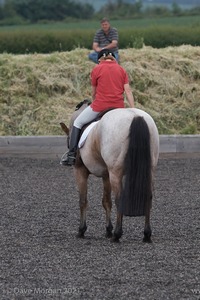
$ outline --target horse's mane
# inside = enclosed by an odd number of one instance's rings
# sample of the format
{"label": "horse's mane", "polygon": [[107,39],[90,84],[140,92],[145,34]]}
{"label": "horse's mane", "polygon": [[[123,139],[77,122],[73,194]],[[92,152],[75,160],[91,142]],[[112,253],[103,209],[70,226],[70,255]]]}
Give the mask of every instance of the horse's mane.
{"label": "horse's mane", "polygon": [[81,106],[82,108],[82,105],[87,104],[89,106],[91,103],[92,102],[88,99],[84,99],[84,100],[80,102],[80,103],[76,105],[75,110],[76,111],[80,109]]}

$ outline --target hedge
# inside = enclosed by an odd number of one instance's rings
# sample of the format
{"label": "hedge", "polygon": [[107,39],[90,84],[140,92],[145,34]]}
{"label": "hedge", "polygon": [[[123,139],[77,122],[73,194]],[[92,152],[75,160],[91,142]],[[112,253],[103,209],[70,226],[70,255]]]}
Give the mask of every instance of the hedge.
{"label": "hedge", "polygon": [[[57,51],[70,51],[78,47],[81,48],[91,49],[94,32],[93,30],[67,30],[47,31],[37,29],[39,30],[27,31],[4,31],[0,32],[0,53],[24,54],[27,53],[51,53]],[[189,27],[179,27],[175,28],[171,26],[160,27],[151,27],[139,29],[125,29],[119,30],[119,46],[121,49],[130,48],[142,48],[143,43],[147,46],[151,46],[155,48],[162,48],[170,46],[179,46],[185,44],[196,46],[200,46],[200,27],[191,28]]]}

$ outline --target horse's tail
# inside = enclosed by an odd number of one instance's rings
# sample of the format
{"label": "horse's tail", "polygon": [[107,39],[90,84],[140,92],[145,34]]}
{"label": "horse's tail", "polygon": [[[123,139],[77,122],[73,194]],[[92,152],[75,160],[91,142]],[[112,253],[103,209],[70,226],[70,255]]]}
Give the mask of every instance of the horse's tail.
{"label": "horse's tail", "polygon": [[123,183],[123,187],[120,199],[120,203],[121,211],[125,216],[140,216],[145,215],[146,210],[149,210],[151,206],[152,190],[152,177],[151,170],[152,166],[151,157],[150,134],[148,126],[146,122],[143,117],[138,116],[133,119],[130,127],[129,138],[129,143],[126,155],[124,164],[125,176],[125,180]]}

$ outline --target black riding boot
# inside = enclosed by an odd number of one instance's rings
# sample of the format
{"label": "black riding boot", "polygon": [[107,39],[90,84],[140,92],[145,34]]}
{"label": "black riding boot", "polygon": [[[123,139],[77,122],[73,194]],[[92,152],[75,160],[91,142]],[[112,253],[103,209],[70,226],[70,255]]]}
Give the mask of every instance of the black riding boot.
{"label": "black riding boot", "polygon": [[69,151],[63,155],[61,159],[60,164],[65,165],[70,165],[70,166],[75,164],[77,149],[80,136],[81,129],[77,128],[78,127],[73,126],[72,131],[70,138],[70,140]]}

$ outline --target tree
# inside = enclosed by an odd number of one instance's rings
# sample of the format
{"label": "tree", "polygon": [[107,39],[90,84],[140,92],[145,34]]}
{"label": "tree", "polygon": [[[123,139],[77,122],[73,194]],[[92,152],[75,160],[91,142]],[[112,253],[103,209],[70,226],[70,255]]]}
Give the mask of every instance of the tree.
{"label": "tree", "polygon": [[172,13],[175,15],[180,15],[180,14],[182,11],[180,7],[179,6],[176,1],[173,1],[172,6]]}
{"label": "tree", "polygon": [[93,5],[85,4],[75,3],[71,0],[7,0],[12,7],[16,14],[22,17],[27,20],[29,20],[34,23],[40,20],[44,20],[63,21],[66,17],[79,18],[86,19],[91,17],[94,13]]}
{"label": "tree", "polygon": [[2,4],[0,7],[0,19],[11,18],[16,16],[16,11],[15,11],[11,1],[9,0],[4,3],[6,4]]}
{"label": "tree", "polygon": [[107,1],[109,2],[100,9],[99,14],[104,14],[113,18],[127,18],[132,17],[141,13],[142,5],[142,0],[139,0],[133,3],[133,4],[126,2],[126,0],[116,0],[115,2]]}

